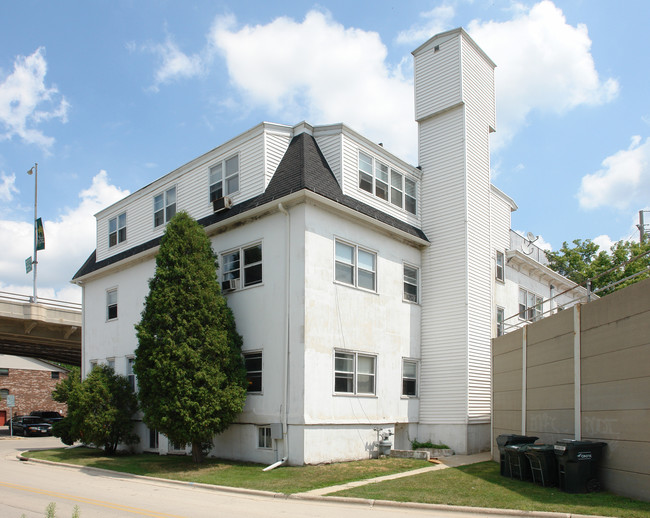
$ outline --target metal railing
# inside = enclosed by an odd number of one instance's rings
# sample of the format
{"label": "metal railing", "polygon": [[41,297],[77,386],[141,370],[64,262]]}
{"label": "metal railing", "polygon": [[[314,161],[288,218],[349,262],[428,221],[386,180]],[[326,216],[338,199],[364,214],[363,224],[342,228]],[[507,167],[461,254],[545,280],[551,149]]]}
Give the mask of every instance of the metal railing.
{"label": "metal railing", "polygon": [[[592,290],[591,288],[594,281],[609,274],[614,271],[623,269],[630,264],[643,258],[650,255],[650,251],[647,251],[607,270],[592,278],[587,279],[581,283],[562,292],[557,294],[550,298],[542,301],[541,307],[536,306],[532,308],[526,307],[523,313],[523,318],[521,309],[515,314],[503,319],[501,333],[497,335],[505,334],[563,310],[568,309],[580,303],[590,302],[594,296],[601,292],[644,274],[650,275],[650,264],[645,268],[622,279],[617,280],[605,286]],[[559,298],[577,290],[582,290],[585,292],[578,295],[570,301],[554,307],[552,302],[556,302]],[[548,304],[548,309],[544,310],[545,304]]]}
{"label": "metal railing", "polygon": [[[81,312],[83,304],[79,303],[39,297],[37,304],[47,308],[56,309],[62,309]],[[0,291],[0,301],[13,302],[27,304],[33,303],[33,298],[32,296],[8,292]]]}

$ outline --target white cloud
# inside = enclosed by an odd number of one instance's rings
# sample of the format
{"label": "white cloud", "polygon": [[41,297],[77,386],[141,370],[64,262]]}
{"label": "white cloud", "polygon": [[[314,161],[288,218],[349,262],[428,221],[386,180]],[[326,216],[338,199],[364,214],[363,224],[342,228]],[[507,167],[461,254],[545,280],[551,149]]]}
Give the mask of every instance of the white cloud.
{"label": "white cloud", "polygon": [[397,42],[403,44],[420,45],[436,34],[446,31],[450,28],[450,24],[455,15],[455,10],[453,6],[445,4],[434,8],[428,12],[419,13],[423,21],[412,26],[408,30],[400,32],[397,37]]}
{"label": "white cloud", "polygon": [[650,137],[643,142],[641,136],[634,136],[628,149],[619,151],[603,160],[602,164],[603,168],[594,173],[583,176],[578,196],[580,206],[585,209],[595,209],[601,207],[612,207],[620,210],[624,210],[637,205],[645,204],[650,197]]}
{"label": "white cloud", "polygon": [[[95,248],[95,239],[96,227],[94,214],[130,193],[110,184],[106,171],[101,170],[93,179],[91,186],[79,194],[80,201],[77,207],[66,209],[56,221],[44,220],[46,248],[38,253],[38,296],[67,300],[79,290],[69,285],[69,281]],[[3,274],[0,284],[0,290],[28,294],[32,293],[31,275],[25,274],[25,259],[33,254],[33,223],[5,220],[0,222],[0,243],[13,243],[0,256],[0,270]]]}
{"label": "white cloud", "polygon": [[296,122],[305,119],[314,124],[343,122],[377,142],[382,141],[388,150],[414,160],[413,144],[416,140],[416,128],[413,119],[413,94],[411,81],[402,77],[399,66],[392,68],[386,64],[387,50],[377,33],[344,27],[322,12],[310,11],[301,23],[286,17],[278,18],[266,25],[246,26],[236,29],[234,18],[218,17],[211,32],[212,45],[224,56],[232,84],[241,91],[247,104],[265,107],[288,123]]}
{"label": "white cloud", "polygon": [[20,56],[15,59],[13,72],[0,83],[0,140],[9,140],[15,136],[30,144],[35,144],[46,150],[51,147],[54,142],[54,138],[43,134],[36,126],[40,123],[51,119],[58,118],[63,122],[67,122],[68,102],[59,93],[56,87],[46,87],[45,80],[47,65],[44,55],[45,49],[41,47],[28,57]]}
{"label": "white cloud", "polygon": [[615,98],[620,90],[616,79],[600,79],[591,54],[591,43],[586,26],[582,23],[574,27],[568,24],[561,10],[550,1],[545,0],[528,9],[520,6],[510,21],[502,22],[473,20],[468,26],[468,32],[497,65],[496,73],[497,103],[497,132],[492,141],[493,150],[503,147],[526,125],[532,112],[563,114],[577,106],[603,104]]}
{"label": "white cloud", "polygon": [[187,55],[180,50],[171,36],[168,36],[165,42],[161,44],[149,45],[144,46],[141,48],[154,54],[158,57],[160,64],[155,73],[155,82],[153,88],[156,92],[160,85],[169,83],[179,79],[185,79],[194,77],[202,74],[205,66],[203,59],[200,55]]}
{"label": "white cloud", "polygon": [[610,249],[614,242],[608,235],[600,235],[592,239],[593,242],[599,246],[599,250],[609,252]]}
{"label": "white cloud", "polygon": [[19,192],[15,185],[16,176],[12,172],[12,174],[8,176],[3,172],[0,175],[0,200],[4,201],[9,202],[13,200],[13,193],[17,193]]}

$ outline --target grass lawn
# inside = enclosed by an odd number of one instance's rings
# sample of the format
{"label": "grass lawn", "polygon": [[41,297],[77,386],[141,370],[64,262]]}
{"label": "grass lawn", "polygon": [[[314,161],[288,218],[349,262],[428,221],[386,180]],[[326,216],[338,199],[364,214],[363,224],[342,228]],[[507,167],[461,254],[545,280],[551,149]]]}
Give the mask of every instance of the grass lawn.
{"label": "grass lawn", "polygon": [[527,482],[509,479],[500,475],[498,462],[484,462],[457,468],[453,468],[421,474],[416,476],[367,485],[331,494],[339,496],[386,500],[511,509],[517,509],[527,511],[546,511],[632,518],[650,518],[650,503],[637,501],[603,492],[584,494],[569,494],[561,492],[556,488],[547,488]]}
{"label": "grass lawn", "polygon": [[[569,494],[561,492],[556,488],[545,488],[531,483],[509,479],[500,475],[498,463],[488,461],[458,468],[451,468],[363,486],[331,494],[379,500],[403,501],[535,511],[546,511],[632,518],[650,518],[650,503],[637,501],[603,492],[586,494]],[[426,467],[430,463],[412,459],[386,458],[315,466],[281,467],[269,472],[262,472],[264,465],[209,459],[197,467],[188,456],[162,456],[151,454],[105,456],[101,450],[86,448],[60,449],[23,453],[26,457],[108,469],[121,472],[179,480],[234,487],[241,487],[289,494]]]}
{"label": "grass lawn", "polygon": [[225,486],[246,488],[291,494],[348,482],[412,470],[430,465],[422,460],[387,458],[313,466],[283,467],[267,472],[262,471],[265,465],[220,460],[208,458],[199,466],[193,463],[190,456],[163,456],[152,454],[105,456],[102,450],[87,448],[66,449],[65,448],[22,453],[26,457],[107,469],[126,473]]}

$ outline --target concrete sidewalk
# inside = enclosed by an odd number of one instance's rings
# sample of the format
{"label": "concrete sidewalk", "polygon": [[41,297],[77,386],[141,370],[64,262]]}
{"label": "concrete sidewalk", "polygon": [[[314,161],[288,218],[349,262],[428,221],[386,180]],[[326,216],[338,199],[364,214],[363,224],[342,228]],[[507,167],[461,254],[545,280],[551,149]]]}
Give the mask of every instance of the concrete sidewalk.
{"label": "concrete sidewalk", "polygon": [[485,452],[481,453],[468,455],[455,455],[439,459],[440,464],[435,464],[422,468],[405,472],[388,475],[370,479],[356,481],[344,484],[334,486],[330,486],[309,491],[296,494],[295,496],[321,496],[343,490],[365,485],[419,474],[427,472],[476,463],[491,460],[491,456],[490,452]]}

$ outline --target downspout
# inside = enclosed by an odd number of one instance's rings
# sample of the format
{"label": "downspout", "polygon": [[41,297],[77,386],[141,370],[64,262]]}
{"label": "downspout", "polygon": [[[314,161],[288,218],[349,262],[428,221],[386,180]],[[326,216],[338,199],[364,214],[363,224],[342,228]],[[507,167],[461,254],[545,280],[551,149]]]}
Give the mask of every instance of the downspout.
{"label": "downspout", "polygon": [[290,215],[282,203],[278,203],[278,210],[286,216],[285,221],[286,246],[285,259],[285,325],[284,334],[285,354],[284,377],[284,384],[282,412],[282,424],[284,444],[284,457],[280,460],[264,468],[263,471],[269,471],[287,463],[289,455],[288,413],[289,369],[289,352],[290,312],[290,298],[289,294],[290,284]]}

